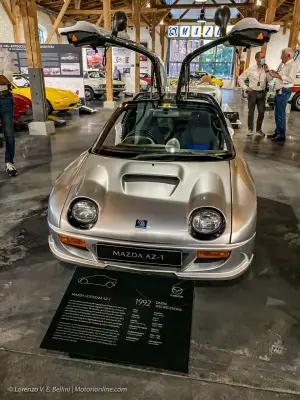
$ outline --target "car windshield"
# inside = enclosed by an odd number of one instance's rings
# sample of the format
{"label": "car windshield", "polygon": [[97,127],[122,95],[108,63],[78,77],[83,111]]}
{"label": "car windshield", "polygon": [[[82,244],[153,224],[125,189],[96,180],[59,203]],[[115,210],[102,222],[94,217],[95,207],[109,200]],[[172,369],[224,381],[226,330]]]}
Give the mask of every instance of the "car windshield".
{"label": "car windshield", "polygon": [[92,149],[92,153],[115,157],[143,159],[162,159],[166,161],[174,159],[192,161],[196,159],[205,157],[209,160],[230,159],[233,154],[233,148],[228,131],[217,109],[208,104],[187,102],[173,103],[163,103],[149,100],[123,104],[125,105],[117,110]]}
{"label": "car windshield", "polygon": [[90,78],[94,78],[98,79],[101,78],[105,78],[105,76],[102,72],[98,71],[91,71],[90,73],[89,71],[89,76]]}
{"label": "car windshield", "polygon": [[25,88],[30,87],[29,79],[23,75],[14,75],[13,78],[13,83],[19,88]]}

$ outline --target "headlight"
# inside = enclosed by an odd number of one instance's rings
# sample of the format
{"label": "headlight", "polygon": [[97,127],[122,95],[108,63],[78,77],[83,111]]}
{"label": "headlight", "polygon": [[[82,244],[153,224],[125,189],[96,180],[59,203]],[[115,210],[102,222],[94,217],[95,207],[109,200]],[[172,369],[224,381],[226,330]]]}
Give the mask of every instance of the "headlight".
{"label": "headlight", "polygon": [[213,239],[219,236],[223,232],[225,227],[225,223],[223,215],[218,210],[210,208],[203,208],[194,211],[191,216],[190,220],[190,224],[191,230],[192,235],[197,237],[200,239]]}
{"label": "headlight", "polygon": [[92,201],[87,199],[78,199],[72,204],[69,210],[69,222],[74,226],[78,228],[85,229],[89,229],[96,223],[98,216],[98,208],[96,204]]}

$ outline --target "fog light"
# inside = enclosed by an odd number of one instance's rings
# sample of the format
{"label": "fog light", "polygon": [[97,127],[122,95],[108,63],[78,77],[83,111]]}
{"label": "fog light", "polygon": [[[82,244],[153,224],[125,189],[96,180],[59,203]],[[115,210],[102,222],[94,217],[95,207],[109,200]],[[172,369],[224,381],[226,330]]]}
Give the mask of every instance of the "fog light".
{"label": "fog light", "polygon": [[197,251],[197,258],[204,259],[220,259],[229,258],[231,253],[230,251]]}
{"label": "fog light", "polygon": [[65,244],[70,245],[77,247],[84,248],[86,249],[86,244],[85,240],[69,237],[61,235],[59,235],[60,241]]}

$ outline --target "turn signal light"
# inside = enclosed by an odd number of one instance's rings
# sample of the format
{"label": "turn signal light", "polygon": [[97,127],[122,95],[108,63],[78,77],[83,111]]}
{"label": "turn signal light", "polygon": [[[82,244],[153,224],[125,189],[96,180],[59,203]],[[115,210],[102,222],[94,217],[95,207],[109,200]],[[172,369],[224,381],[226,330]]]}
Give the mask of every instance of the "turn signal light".
{"label": "turn signal light", "polygon": [[208,259],[220,259],[229,258],[231,252],[229,251],[198,251],[197,254],[197,258]]}
{"label": "turn signal light", "polygon": [[257,39],[264,39],[264,37],[262,33],[260,33],[257,37]]}
{"label": "turn signal light", "polygon": [[60,241],[65,244],[70,245],[77,247],[84,248],[86,249],[86,244],[85,240],[69,237],[61,235],[59,235]]}
{"label": "turn signal light", "polygon": [[78,41],[77,40],[77,38],[73,33],[72,38],[72,42]]}

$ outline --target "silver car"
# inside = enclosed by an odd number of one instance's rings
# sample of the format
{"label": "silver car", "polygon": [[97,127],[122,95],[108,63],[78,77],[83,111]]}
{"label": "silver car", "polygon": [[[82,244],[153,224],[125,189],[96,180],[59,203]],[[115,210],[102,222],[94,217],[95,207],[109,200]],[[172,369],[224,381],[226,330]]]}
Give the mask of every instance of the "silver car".
{"label": "silver car", "polygon": [[58,259],[79,265],[102,269],[109,268],[170,275],[190,279],[228,279],[237,277],[245,271],[252,262],[256,228],[257,199],[254,184],[246,162],[236,154],[229,129],[219,105],[212,96],[202,93],[190,93],[184,83],[184,76],[188,78],[189,65],[192,60],[206,50],[225,42],[236,45],[263,44],[278,27],[259,24],[256,20],[258,28],[249,27],[244,19],[236,25],[228,36],[220,38],[197,49],[184,60],[176,95],[166,94],[163,68],[159,57],[145,48],[127,40],[109,36],[93,25],[79,22],[74,27],[60,29],[71,41],[74,34],[77,39],[75,45],[88,44],[89,34],[95,46],[95,33],[99,38],[99,44],[123,46],[150,57],[154,68],[158,93],[140,94],[132,101],[124,103],[114,112],[93,146],[78,157],[58,178],[50,195],[48,221],[50,249]]}

